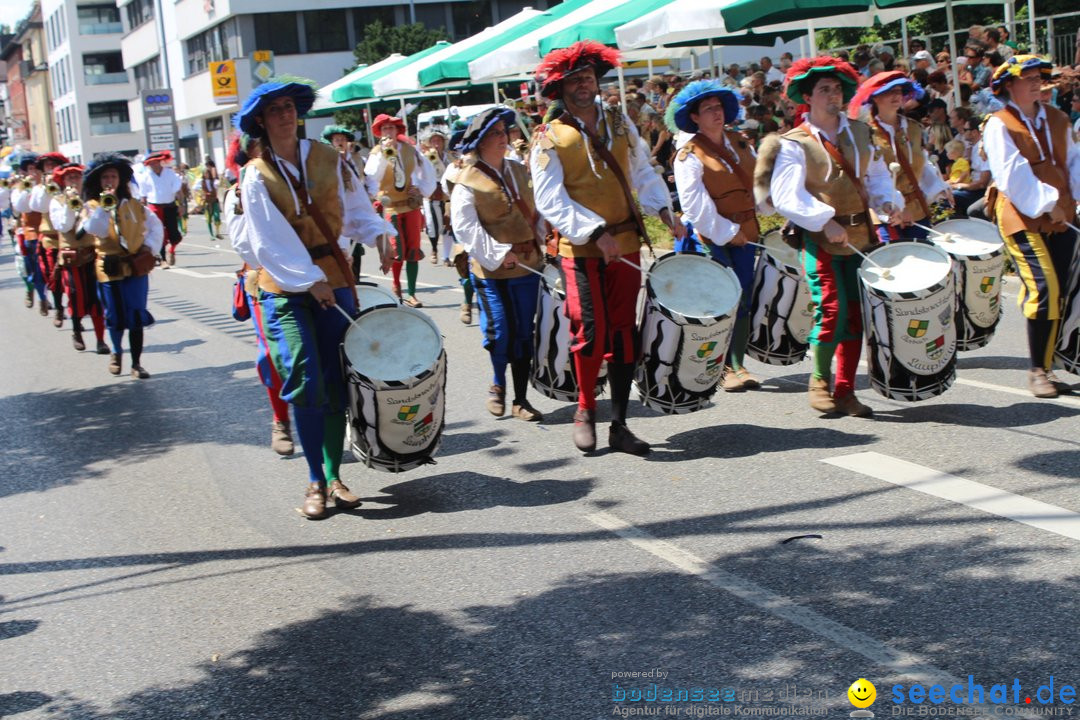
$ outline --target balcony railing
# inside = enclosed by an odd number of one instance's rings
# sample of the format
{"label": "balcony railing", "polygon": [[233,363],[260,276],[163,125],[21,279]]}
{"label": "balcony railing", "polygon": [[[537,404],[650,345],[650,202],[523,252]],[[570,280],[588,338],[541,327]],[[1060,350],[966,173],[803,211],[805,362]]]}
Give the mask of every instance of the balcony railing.
{"label": "balcony railing", "polygon": [[119,21],[115,22],[87,23],[83,23],[79,25],[79,33],[82,35],[90,35],[123,33],[123,24]]}
{"label": "balcony railing", "polygon": [[91,118],[91,135],[106,135],[127,133],[130,132],[130,122],[102,123],[96,123]]}
{"label": "balcony railing", "polygon": [[128,77],[126,71],[95,74],[84,74],[85,85],[123,84],[128,82]]}

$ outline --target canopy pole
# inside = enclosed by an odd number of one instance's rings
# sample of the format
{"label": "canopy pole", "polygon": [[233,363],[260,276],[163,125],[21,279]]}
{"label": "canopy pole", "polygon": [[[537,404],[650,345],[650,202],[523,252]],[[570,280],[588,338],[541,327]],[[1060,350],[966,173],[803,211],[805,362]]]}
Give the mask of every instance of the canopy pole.
{"label": "canopy pole", "polygon": [[910,52],[909,48],[908,29],[906,17],[901,19],[902,47],[899,54],[896,59],[902,58],[907,59]]}
{"label": "canopy pole", "polygon": [[650,79],[654,74],[653,69],[653,61],[650,57],[647,61],[647,71]]}
{"label": "canopy pole", "polygon": [[813,20],[809,19],[807,22],[810,50],[810,57],[813,58],[818,56],[818,45]]}
{"label": "canopy pole", "polygon": [[690,59],[691,72],[697,71],[697,59],[696,54],[691,48]]}
{"label": "canopy pole", "polygon": [[714,46],[713,39],[709,37],[708,42],[709,66],[710,75],[715,78],[716,74],[714,69],[715,67]]}
{"label": "canopy pole", "polygon": [[804,58],[808,57],[807,38],[806,34],[799,37],[800,57]]}
{"label": "canopy pole", "polygon": [[372,128],[371,117],[371,101],[365,102],[365,111],[366,129],[368,141],[368,148],[374,148],[375,144]]}
{"label": "canopy pole", "polygon": [[946,0],[946,11],[949,53],[951,61],[951,70],[954,98],[954,107],[960,107],[961,103],[958,63],[957,63],[955,27],[952,0]]}
{"label": "canopy pole", "polygon": [[1015,41],[1015,21],[1014,8],[1012,0],[1007,0],[1003,4],[1004,16],[1004,23],[1006,26],[1010,35],[1010,40]]}
{"label": "canopy pole", "polygon": [[498,80],[492,82],[492,86],[494,101],[497,105],[500,101],[498,86]]}
{"label": "canopy pole", "polygon": [[1029,54],[1038,54],[1037,47],[1037,40],[1035,14],[1035,4],[1034,0],[1028,0],[1029,20],[1029,27],[1030,41]]}
{"label": "canopy pole", "polygon": [[721,77],[723,72],[723,47],[722,45],[716,48],[716,66],[713,75],[713,79],[717,79]]}
{"label": "canopy pole", "polygon": [[620,93],[620,102],[623,115],[627,115],[626,86],[623,65],[620,63],[617,70]]}

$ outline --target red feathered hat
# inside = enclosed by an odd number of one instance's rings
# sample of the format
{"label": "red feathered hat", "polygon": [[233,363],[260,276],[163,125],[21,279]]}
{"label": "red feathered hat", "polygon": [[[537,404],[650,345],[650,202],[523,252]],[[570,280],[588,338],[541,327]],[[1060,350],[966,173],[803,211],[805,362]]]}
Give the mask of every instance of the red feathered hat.
{"label": "red feathered hat", "polygon": [[372,130],[375,135],[380,135],[382,127],[388,123],[397,126],[399,134],[404,134],[406,130],[405,122],[400,117],[383,114],[379,114],[374,120],[372,124]]}
{"label": "red feathered hat", "polygon": [[167,150],[164,150],[148,154],[144,160],[144,164],[148,164],[152,162],[162,162],[162,163],[170,161],[172,158],[171,152]]}
{"label": "red feathered hat", "polygon": [[69,159],[61,153],[57,152],[50,152],[39,155],[35,163],[38,169],[44,171],[44,162],[51,162],[59,165],[63,165],[69,163]]}
{"label": "red feathered hat", "polygon": [[57,185],[64,186],[64,177],[69,174],[74,174],[81,177],[85,169],[82,165],[75,163],[66,163],[53,170],[52,179]]}
{"label": "red feathered hat", "polygon": [[863,105],[870,103],[874,96],[897,87],[901,88],[905,97],[920,97],[923,91],[915,82],[901,71],[890,71],[877,73],[861,84],[856,92],[849,105],[848,114],[850,118],[857,118]]}
{"label": "red feathered hat", "polygon": [[597,80],[621,63],[618,51],[596,41],[586,40],[577,42],[568,47],[551,51],[543,59],[535,72],[536,81],[540,84],[541,94],[550,99],[557,99],[561,93],[561,83],[566,77],[589,67],[595,68]]}
{"label": "red feathered hat", "polygon": [[843,99],[845,103],[849,102],[856,91],[861,79],[859,72],[848,62],[840,58],[828,56],[821,56],[813,58],[801,59],[793,63],[787,72],[785,79],[785,94],[796,103],[805,103],[801,88],[802,82],[816,75],[826,75],[834,77],[841,82],[843,89]]}

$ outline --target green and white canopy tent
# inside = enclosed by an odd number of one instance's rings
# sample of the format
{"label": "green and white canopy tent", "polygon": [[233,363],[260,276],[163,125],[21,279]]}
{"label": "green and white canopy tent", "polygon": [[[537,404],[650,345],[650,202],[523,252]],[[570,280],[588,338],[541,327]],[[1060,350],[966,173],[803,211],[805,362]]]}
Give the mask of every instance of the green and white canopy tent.
{"label": "green and white canopy tent", "polygon": [[376,72],[396,62],[405,56],[395,53],[372,65],[361,65],[341,78],[323,87],[318,91],[314,105],[307,117],[323,117],[331,115],[337,110],[346,109],[333,101],[332,94],[336,89],[361,80],[366,76]]}

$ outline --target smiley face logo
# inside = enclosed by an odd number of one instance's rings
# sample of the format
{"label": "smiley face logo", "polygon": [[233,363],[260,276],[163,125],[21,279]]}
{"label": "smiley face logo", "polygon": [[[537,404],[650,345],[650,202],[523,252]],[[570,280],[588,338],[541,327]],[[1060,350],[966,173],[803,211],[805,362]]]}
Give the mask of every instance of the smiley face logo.
{"label": "smiley face logo", "polygon": [[849,700],[853,706],[860,709],[869,707],[876,700],[876,689],[873,684],[864,678],[860,678],[849,687],[847,695]]}

